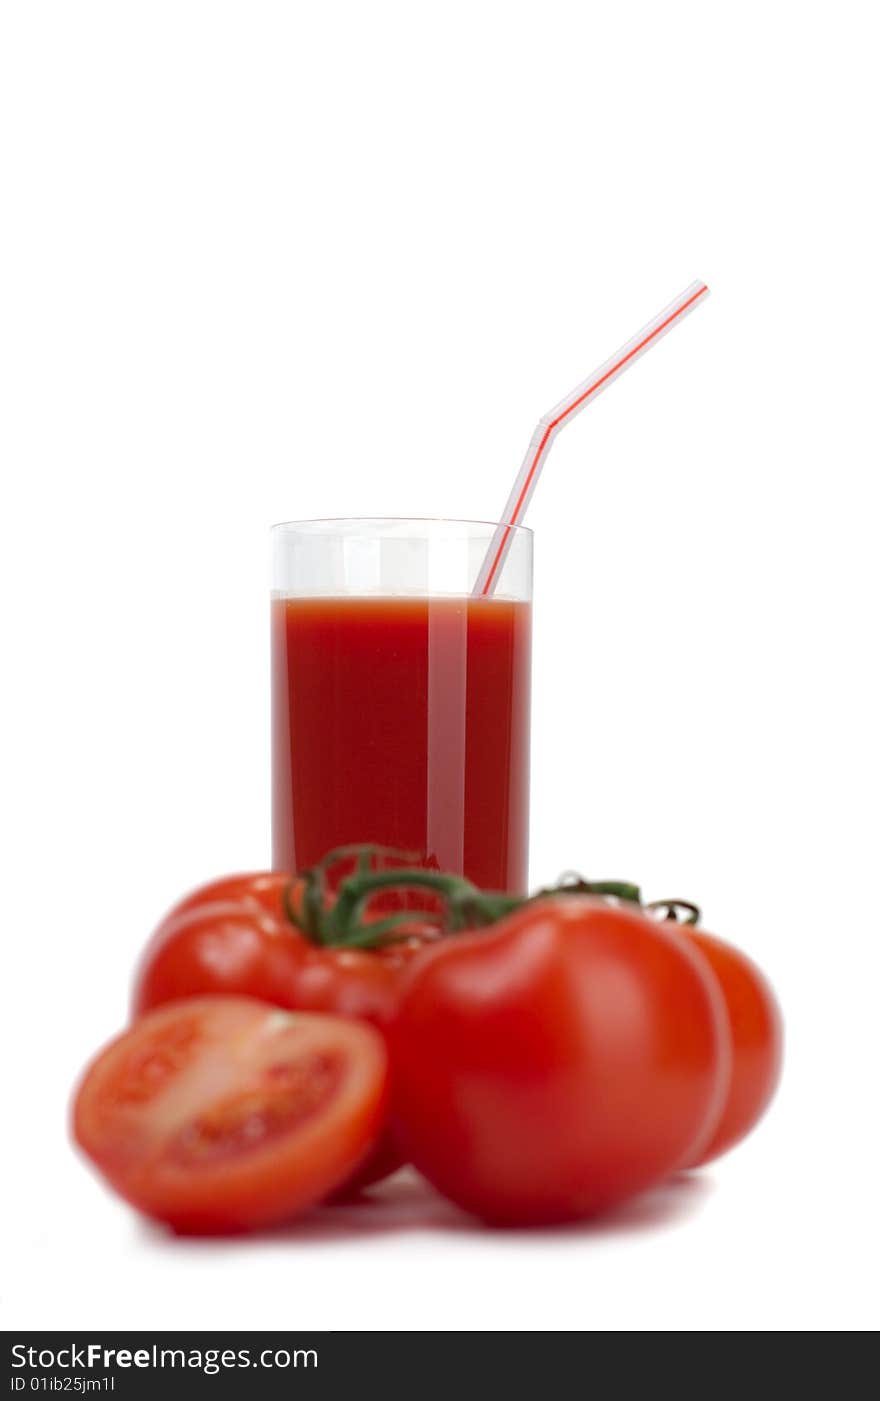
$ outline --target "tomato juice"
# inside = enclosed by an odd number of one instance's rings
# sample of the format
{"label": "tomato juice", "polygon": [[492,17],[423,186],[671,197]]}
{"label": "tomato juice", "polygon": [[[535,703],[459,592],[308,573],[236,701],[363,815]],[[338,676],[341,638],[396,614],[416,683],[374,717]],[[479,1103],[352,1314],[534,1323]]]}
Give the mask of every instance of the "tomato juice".
{"label": "tomato juice", "polygon": [[350,596],[277,597],[272,600],[273,797],[273,863],[276,869],[303,870],[337,845],[371,841],[416,852],[425,863],[465,875],[483,887],[520,893],[527,889],[531,605],[491,596]]}

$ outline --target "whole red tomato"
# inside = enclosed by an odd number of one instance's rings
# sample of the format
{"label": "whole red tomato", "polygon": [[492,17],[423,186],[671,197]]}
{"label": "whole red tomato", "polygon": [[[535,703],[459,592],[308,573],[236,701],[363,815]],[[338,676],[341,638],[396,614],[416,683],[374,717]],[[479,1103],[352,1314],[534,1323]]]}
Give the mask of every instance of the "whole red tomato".
{"label": "whole red tomato", "polygon": [[258,873],[221,878],[191,893],[167,913],[149,941],[136,976],[133,1003],[135,1015],[177,998],[216,993],[250,996],[290,1009],[324,1011],[368,1020],[381,1027],[386,1026],[396,1010],[400,972],[421,943],[414,933],[408,940],[379,951],[315,946],[288,917],[288,909],[296,916],[301,910],[303,883],[283,873]]}
{"label": "whole red tomato", "polygon": [[391,1039],[393,1066],[393,1122],[402,1147],[416,1167],[444,1194],[474,1214],[499,1223],[534,1223],[579,1218],[604,1209],[659,1180],[700,1154],[714,1132],[727,1093],[730,1071],[730,1040],[721,991],[701,955],[677,932],[635,911],[588,897],[568,896],[528,905],[486,932],[461,935],[423,953],[406,976]]}
{"label": "whole red tomato", "polygon": [[698,929],[683,926],[683,931],[708,961],[719,983],[725,1002],[733,1050],[732,1071],[728,1091],[720,1118],[710,1139],[688,1161],[688,1167],[703,1164],[725,1152],[739,1141],[753,1128],[771,1101],[780,1077],[782,1062],[783,1032],[781,1014],[773,991],[760,969],[744,954],[730,945]]}

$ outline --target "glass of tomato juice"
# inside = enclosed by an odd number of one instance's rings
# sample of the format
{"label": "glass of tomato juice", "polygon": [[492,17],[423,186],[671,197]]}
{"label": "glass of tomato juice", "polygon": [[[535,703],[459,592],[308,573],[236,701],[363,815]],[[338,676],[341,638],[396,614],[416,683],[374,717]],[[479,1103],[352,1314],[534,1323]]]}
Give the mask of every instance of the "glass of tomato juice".
{"label": "glass of tomato juice", "polygon": [[512,527],[505,559],[491,596],[473,594],[480,567],[499,527],[494,523],[432,519],[375,518],[289,522],[273,528],[272,654],[273,766],[273,866],[283,870],[305,870],[334,847],[367,841],[412,852],[426,865],[461,874],[486,888],[522,894],[527,889],[531,640],[532,532]]}

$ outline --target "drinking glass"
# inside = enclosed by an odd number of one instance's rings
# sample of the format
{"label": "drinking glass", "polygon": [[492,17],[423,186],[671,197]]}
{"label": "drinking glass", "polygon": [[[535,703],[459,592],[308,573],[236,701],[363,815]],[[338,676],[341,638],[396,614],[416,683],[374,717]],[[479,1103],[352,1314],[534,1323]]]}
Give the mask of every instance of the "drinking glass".
{"label": "drinking glass", "polygon": [[290,872],[308,868],[334,847],[367,841],[412,852],[425,865],[464,875],[483,887],[520,894],[527,889],[531,638],[532,532],[515,527],[492,596],[473,595],[480,566],[499,528],[495,522],[378,518],[290,522],[273,527],[272,596],[273,865]]}

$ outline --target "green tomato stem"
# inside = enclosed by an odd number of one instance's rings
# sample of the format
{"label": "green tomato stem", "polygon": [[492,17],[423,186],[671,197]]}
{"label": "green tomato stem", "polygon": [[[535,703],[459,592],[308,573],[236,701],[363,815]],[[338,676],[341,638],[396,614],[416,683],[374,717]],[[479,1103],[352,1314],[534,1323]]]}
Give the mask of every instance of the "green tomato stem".
{"label": "green tomato stem", "polygon": [[[405,927],[414,923],[433,924],[448,934],[492,925],[514,911],[539,900],[577,895],[590,895],[631,904],[648,913],[665,911],[665,918],[679,921],[684,910],[687,924],[697,924],[699,907],[682,900],[655,901],[643,905],[639,885],[617,880],[589,881],[577,873],[566,873],[556,886],[546,887],[527,897],[480,889],[464,877],[415,865],[415,854],[377,845],[361,844],[335,848],[301,877],[305,886],[300,920],[295,919],[288,891],[285,898],[288,915],[314,943],[325,947],[377,949],[405,936]],[[366,919],[369,902],[378,892],[407,892],[416,890],[428,891],[438,899],[440,908],[394,913],[383,919]],[[334,867],[343,862],[354,862],[354,870],[333,888],[329,882]]]}

